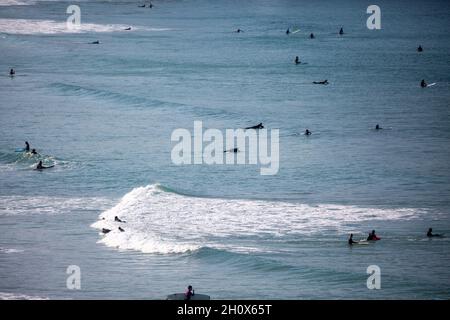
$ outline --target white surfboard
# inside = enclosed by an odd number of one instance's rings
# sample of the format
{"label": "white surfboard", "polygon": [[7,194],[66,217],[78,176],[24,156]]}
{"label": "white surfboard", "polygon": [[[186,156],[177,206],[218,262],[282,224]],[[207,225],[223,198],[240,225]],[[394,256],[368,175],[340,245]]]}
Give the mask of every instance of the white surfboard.
{"label": "white surfboard", "polygon": [[436,83],[430,83],[432,84],[428,84],[427,87],[430,87],[436,85]]}

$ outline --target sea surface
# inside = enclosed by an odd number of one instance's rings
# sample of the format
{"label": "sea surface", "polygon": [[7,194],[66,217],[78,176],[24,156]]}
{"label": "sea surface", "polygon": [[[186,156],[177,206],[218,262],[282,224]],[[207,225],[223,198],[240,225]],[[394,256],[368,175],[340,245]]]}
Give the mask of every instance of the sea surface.
{"label": "sea surface", "polygon": [[[214,299],[450,299],[450,1],[376,1],[381,10],[381,30],[369,30],[366,25],[368,1],[179,0],[153,1],[154,8],[140,8],[140,1],[58,1],[0,0],[0,299],[163,299],[170,293],[183,292],[188,285]],[[171,161],[171,133],[179,127],[193,131],[194,121],[202,121],[204,128],[235,129],[263,123],[266,129],[280,129],[279,172],[275,175],[260,175],[260,165],[176,165]],[[81,7],[81,27],[73,31],[66,28],[67,8],[72,3]],[[67,269],[71,264],[81,267],[81,290],[67,289]],[[373,264],[381,269],[381,290],[367,289],[367,268]],[[364,239],[373,228],[382,239],[369,245],[347,245],[350,232],[356,240]],[[39,155],[16,152],[27,140]],[[56,167],[40,171],[33,170],[39,161]],[[425,236],[428,228],[446,236],[430,239]],[[421,79],[435,86],[421,89]],[[17,71],[14,77],[7,76],[11,67]],[[311,84],[327,79],[330,85]],[[420,44],[425,49],[421,54],[415,50]],[[102,235],[102,227],[113,231]],[[298,55],[302,64],[292,63]],[[126,223],[114,222],[116,215]],[[384,129],[374,131],[376,123]],[[297,32],[286,35],[287,28]],[[345,35],[337,35],[342,26]],[[313,135],[303,135],[308,128]]]}

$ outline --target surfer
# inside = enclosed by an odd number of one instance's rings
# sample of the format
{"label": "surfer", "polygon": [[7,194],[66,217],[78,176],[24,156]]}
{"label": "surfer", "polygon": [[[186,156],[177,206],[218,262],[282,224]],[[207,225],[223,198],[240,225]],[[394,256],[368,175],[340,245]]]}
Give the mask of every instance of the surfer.
{"label": "surfer", "polygon": [[313,33],[310,34],[310,39],[315,39],[315,37]]}
{"label": "surfer", "polygon": [[427,84],[423,78],[421,81],[421,84],[420,84],[422,88],[427,87]]}
{"label": "surfer", "polygon": [[125,230],[120,227],[118,227],[118,229],[120,232],[124,232]]}
{"label": "surfer", "polygon": [[343,35],[344,33],[343,29],[341,26],[339,33],[339,35]]}
{"label": "surfer", "polygon": [[375,130],[379,130],[384,129],[380,127],[378,123],[375,128]]}
{"label": "surfer", "polygon": [[124,221],[119,218],[117,217],[119,216],[115,216],[114,221],[116,222],[125,223],[125,221]]}
{"label": "surfer", "polygon": [[419,47],[417,49],[418,52],[422,52],[423,50],[422,46],[420,44]]}
{"label": "surfer", "polygon": [[246,129],[263,129],[264,127],[262,123],[260,123],[257,125],[245,128]]}
{"label": "surfer", "polygon": [[427,84],[424,79],[422,79],[421,84],[420,84],[422,88],[428,87],[427,86]]}
{"label": "surfer", "polygon": [[239,149],[238,148],[234,148],[232,149],[223,151],[225,152],[223,153],[231,152],[235,153],[239,152]]}
{"label": "surfer", "polygon": [[127,28],[123,29],[127,31],[131,30],[131,27],[129,27]]}
{"label": "surfer", "polygon": [[367,241],[374,241],[381,240],[381,238],[380,238],[375,234],[375,230],[372,230],[371,234],[370,232],[368,238],[367,237]]}
{"label": "surfer", "polygon": [[25,151],[28,152],[30,151],[30,146],[28,142],[26,140],[25,143]]}
{"label": "surfer", "polygon": [[348,244],[351,245],[356,244],[359,242],[355,242],[353,239],[353,234],[350,234],[350,236],[348,240]]}
{"label": "surfer", "polygon": [[90,43],[91,44],[100,44],[100,42],[101,41],[97,40]]}
{"label": "surfer", "polygon": [[307,136],[311,135],[313,133],[307,129],[306,129],[304,134]]}
{"label": "surfer", "polygon": [[244,31],[238,28],[235,32],[237,33],[241,33],[244,32]]}
{"label": "surfer", "polygon": [[11,67],[9,74],[12,78],[15,74],[15,70],[12,68]]}
{"label": "surfer", "polygon": [[41,162],[40,160],[36,167],[36,170],[41,170],[50,168],[54,167],[54,165],[50,166],[43,166],[42,160]]}
{"label": "surfer", "polygon": [[153,5],[150,1],[149,7],[148,5],[149,8],[153,8]]}
{"label": "surfer", "polygon": [[110,232],[111,230],[110,229],[102,228],[102,233],[106,234]]}
{"label": "surfer", "polygon": [[300,64],[301,63],[298,56],[296,56],[295,61],[294,60],[295,64]]}
{"label": "surfer", "polygon": [[286,31],[286,35],[289,35],[290,34],[290,30],[289,27]]}
{"label": "surfer", "polygon": [[443,235],[439,234],[433,234],[432,232],[432,228],[429,228],[429,229],[427,233],[427,237],[440,237]]}
{"label": "surfer", "polygon": [[192,286],[190,285],[189,285],[185,293],[185,300],[190,300],[193,295],[194,297],[195,293]]}
{"label": "surfer", "polygon": [[32,149],[31,154],[35,155],[38,154],[36,150],[37,149]]}
{"label": "surfer", "polygon": [[329,85],[328,80],[323,80],[325,81],[313,81],[313,84],[317,84],[328,85],[328,83]]}

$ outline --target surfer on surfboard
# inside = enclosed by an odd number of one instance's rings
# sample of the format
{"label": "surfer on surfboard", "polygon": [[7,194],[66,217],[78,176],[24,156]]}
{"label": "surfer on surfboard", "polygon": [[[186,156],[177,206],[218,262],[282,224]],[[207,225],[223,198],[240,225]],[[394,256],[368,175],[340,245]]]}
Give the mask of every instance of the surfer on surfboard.
{"label": "surfer on surfboard", "polygon": [[427,86],[427,84],[423,78],[420,85],[422,88],[428,87]]}
{"label": "surfer on surfboard", "polygon": [[427,233],[427,237],[440,237],[443,235],[439,234],[433,234],[432,232],[432,228],[429,228],[429,229]]}
{"label": "surfer on surfboard", "polygon": [[36,170],[40,170],[47,169],[54,167],[54,165],[48,166],[43,166],[42,160],[41,162],[40,160],[36,167]]}
{"label": "surfer on surfboard", "polygon": [[367,241],[375,241],[380,240],[382,239],[375,234],[375,230],[372,230],[371,234],[370,232],[367,239]]}

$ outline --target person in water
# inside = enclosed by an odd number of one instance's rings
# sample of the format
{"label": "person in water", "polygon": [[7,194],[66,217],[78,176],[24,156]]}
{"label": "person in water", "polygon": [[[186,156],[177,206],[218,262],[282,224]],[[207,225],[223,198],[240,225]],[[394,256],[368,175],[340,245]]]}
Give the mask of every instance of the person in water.
{"label": "person in water", "polygon": [[375,230],[372,230],[371,234],[370,232],[368,238],[367,237],[367,241],[374,241],[381,240],[381,238],[380,238],[375,234]]}
{"label": "person in water", "polygon": [[422,52],[423,50],[422,46],[420,44],[419,47],[417,49],[418,52]]}
{"label": "person in water", "polygon": [[128,31],[132,29],[131,27],[127,27],[129,28],[125,28],[124,30]]}
{"label": "person in water", "polygon": [[313,133],[307,129],[305,131],[305,135],[309,136],[310,135]]}
{"label": "person in water", "polygon": [[124,232],[125,230],[120,227],[118,227],[118,229],[120,232]]}
{"label": "person in water", "polygon": [[310,39],[314,39],[315,37],[313,33],[310,34]]}
{"label": "person in water", "polygon": [[48,169],[54,167],[54,165],[48,166],[43,166],[42,160],[41,162],[40,160],[36,167],[36,170]]}
{"label": "person in water", "polygon": [[421,84],[420,84],[422,88],[428,87],[427,86],[427,84],[424,79],[422,79]]}
{"label": "person in water", "polygon": [[91,44],[100,44],[100,41],[98,40],[96,41],[91,42]]}
{"label": "person in water", "polygon": [[432,232],[432,228],[429,228],[427,233],[427,237],[439,237],[443,235],[440,234],[433,234]]}
{"label": "person in water", "polygon": [[102,228],[102,233],[106,234],[110,232],[111,230],[110,229]]}
{"label": "person in water", "polygon": [[190,300],[195,294],[195,293],[192,286],[190,285],[189,285],[185,293],[185,300]]}
{"label": "person in water", "polygon": [[246,129],[263,129],[264,127],[262,123],[260,123],[257,125],[245,128]]}
{"label": "person in water", "polygon": [[37,149],[32,149],[31,154],[35,155],[38,154],[36,150]]}
{"label": "person in water", "polygon": [[286,35],[289,35],[290,34],[290,30],[289,27],[286,31]]}
{"label": "person in water", "polygon": [[10,76],[14,76],[15,74],[15,70],[12,68],[11,67],[9,74]]}
{"label": "person in water", "polygon": [[339,33],[339,35],[343,35],[344,33],[343,29],[341,26]]}
{"label": "person in water", "polygon": [[295,61],[294,60],[295,64],[300,64],[301,63],[298,56],[296,56]]}
{"label": "person in water", "polygon": [[351,245],[359,243],[355,241],[353,239],[353,234],[350,234],[350,236],[348,240],[348,244]]}
{"label": "person in water", "polygon": [[323,80],[325,81],[313,81],[314,84],[318,84],[327,85],[329,84],[328,80]]}
{"label": "person in water", "polygon": [[26,140],[25,143],[25,151],[28,152],[30,151],[30,146],[28,142]]}
{"label": "person in water", "polygon": [[239,149],[237,148],[232,148],[234,149],[226,150],[225,149],[224,153],[230,152],[235,153],[239,152]]}
{"label": "person in water", "polygon": [[238,33],[244,32],[244,31],[238,28],[235,32]]}
{"label": "person in water", "polygon": [[115,216],[114,221],[117,222],[123,223],[126,221],[124,221],[119,218],[117,217],[119,216]]}
{"label": "person in water", "polygon": [[381,130],[382,129],[379,125],[378,123],[375,128],[375,130]]}

